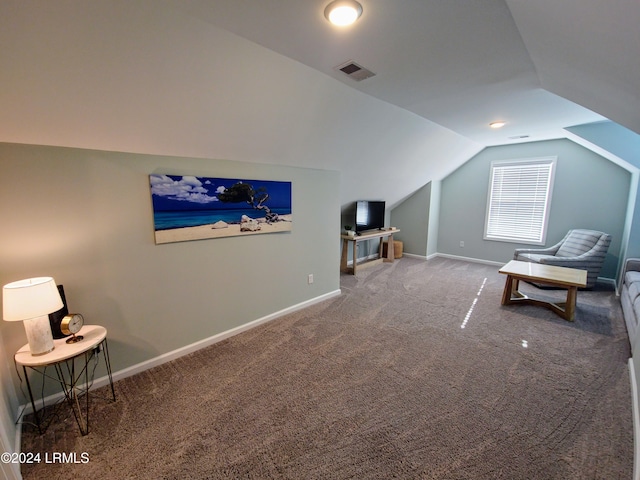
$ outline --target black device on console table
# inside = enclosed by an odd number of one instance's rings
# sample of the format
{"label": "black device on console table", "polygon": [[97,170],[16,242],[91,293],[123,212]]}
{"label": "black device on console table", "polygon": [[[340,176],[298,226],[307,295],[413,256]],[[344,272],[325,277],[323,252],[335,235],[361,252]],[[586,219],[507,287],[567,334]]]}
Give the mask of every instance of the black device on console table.
{"label": "black device on console table", "polygon": [[385,201],[377,201],[361,200],[356,202],[355,222],[356,228],[356,234],[370,230],[381,229],[384,227],[385,215]]}

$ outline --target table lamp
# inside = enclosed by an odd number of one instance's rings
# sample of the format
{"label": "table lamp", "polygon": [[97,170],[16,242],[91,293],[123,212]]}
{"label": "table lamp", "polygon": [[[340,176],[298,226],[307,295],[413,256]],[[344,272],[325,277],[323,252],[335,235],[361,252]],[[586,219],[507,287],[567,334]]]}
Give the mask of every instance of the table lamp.
{"label": "table lamp", "polygon": [[64,306],[54,279],[50,277],[39,277],[9,283],[3,287],[3,317],[5,321],[23,321],[30,349],[32,355],[41,355],[54,350],[53,338],[49,321],[48,314],[56,311]]}

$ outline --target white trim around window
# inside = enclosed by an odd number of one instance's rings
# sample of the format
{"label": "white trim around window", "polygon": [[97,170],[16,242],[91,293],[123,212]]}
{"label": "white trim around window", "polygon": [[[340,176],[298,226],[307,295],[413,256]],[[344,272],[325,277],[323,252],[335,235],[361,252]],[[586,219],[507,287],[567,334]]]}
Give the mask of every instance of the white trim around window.
{"label": "white trim around window", "polygon": [[491,162],[491,166],[485,223],[484,239],[489,240],[541,245],[545,244],[557,156],[528,159]]}

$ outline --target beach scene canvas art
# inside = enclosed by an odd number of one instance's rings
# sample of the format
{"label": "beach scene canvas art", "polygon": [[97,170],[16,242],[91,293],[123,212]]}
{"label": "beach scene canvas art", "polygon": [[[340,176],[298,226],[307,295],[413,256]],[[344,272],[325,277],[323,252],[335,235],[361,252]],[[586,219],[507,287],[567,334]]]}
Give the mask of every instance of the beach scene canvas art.
{"label": "beach scene canvas art", "polygon": [[285,232],[292,230],[292,213],[291,182],[200,177],[184,175],[151,174],[149,178],[153,209],[156,244],[215,238]]}

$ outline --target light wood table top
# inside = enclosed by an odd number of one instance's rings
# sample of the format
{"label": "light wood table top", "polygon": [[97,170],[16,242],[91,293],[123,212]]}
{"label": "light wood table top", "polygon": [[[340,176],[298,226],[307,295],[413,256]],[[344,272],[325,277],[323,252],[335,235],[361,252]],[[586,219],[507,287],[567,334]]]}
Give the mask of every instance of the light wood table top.
{"label": "light wood table top", "polygon": [[561,286],[568,286],[585,287],[587,279],[587,271],[577,269],[512,260],[499,270],[500,273],[510,275],[524,279]]}
{"label": "light wood table top", "polygon": [[340,237],[345,240],[356,241],[370,240],[370,239],[383,237],[395,234],[400,232],[400,230],[396,228],[392,227],[387,227],[389,228],[371,230],[365,231],[360,233],[359,235],[351,236],[345,234],[341,234]]}

